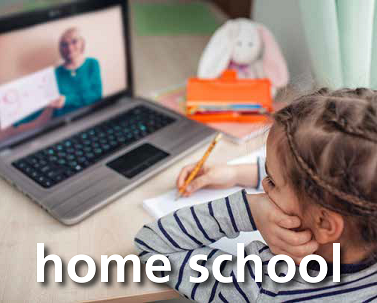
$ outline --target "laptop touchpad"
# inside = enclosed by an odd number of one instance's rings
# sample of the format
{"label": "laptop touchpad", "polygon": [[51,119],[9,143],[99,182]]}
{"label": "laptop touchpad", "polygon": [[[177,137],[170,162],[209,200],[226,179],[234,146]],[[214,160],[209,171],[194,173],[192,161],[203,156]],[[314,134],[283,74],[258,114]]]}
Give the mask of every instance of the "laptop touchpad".
{"label": "laptop touchpad", "polygon": [[152,166],[158,162],[169,156],[169,154],[163,151],[148,143],[141,145],[112,161],[106,164],[107,166],[126,177],[130,179]]}

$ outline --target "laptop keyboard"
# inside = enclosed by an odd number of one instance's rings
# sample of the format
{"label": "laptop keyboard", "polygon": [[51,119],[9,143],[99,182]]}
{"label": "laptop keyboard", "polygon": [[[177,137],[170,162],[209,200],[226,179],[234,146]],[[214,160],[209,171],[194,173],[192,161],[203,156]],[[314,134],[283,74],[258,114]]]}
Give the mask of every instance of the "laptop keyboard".
{"label": "laptop keyboard", "polygon": [[175,121],[174,119],[144,106],[138,106],[113,118],[105,121],[63,140],[16,161],[11,164],[15,167],[44,188],[49,188],[61,182],[95,164],[99,161],[120,149],[125,147],[159,130]]}

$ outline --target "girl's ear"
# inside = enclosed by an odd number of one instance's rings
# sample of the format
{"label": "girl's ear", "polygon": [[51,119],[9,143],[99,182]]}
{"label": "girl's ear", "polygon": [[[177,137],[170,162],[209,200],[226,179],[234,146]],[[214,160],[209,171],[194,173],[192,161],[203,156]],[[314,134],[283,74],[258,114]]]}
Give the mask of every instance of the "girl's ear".
{"label": "girl's ear", "polygon": [[344,230],[344,221],[343,217],[339,214],[330,210],[321,207],[314,212],[313,217],[314,221],[314,225],[312,231],[316,240],[320,244],[324,244],[338,242]]}
{"label": "girl's ear", "polygon": [[219,77],[222,73],[229,65],[235,42],[239,32],[237,21],[228,21],[218,29],[214,33],[206,47],[201,57],[199,62],[198,73],[198,78],[215,78]]}
{"label": "girl's ear", "polygon": [[289,77],[286,62],[282,54],[279,46],[275,40],[272,34],[264,25],[258,24],[257,28],[263,44],[263,51],[262,60],[263,68],[266,77],[270,79],[274,87],[282,87],[288,84]]}

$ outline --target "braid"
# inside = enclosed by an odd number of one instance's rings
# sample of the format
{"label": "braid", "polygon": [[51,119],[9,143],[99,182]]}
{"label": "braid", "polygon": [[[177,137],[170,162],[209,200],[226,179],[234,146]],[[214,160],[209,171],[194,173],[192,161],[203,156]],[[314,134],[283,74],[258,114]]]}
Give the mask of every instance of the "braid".
{"label": "braid", "polygon": [[[327,102],[322,118],[324,122],[329,124],[340,131],[349,135],[361,138],[377,144],[377,112],[375,98],[367,98],[368,104],[364,108],[362,112],[358,113],[354,111],[350,112],[350,109],[346,108],[342,110],[338,109],[337,103],[342,102],[360,102],[360,100],[354,99],[348,99],[336,97],[336,98],[331,97],[326,100]],[[361,100],[365,102],[365,99]]]}
{"label": "braid", "polygon": [[[288,152],[280,153],[281,161],[285,164],[282,168],[293,188],[297,194],[311,197],[313,202],[333,211],[343,215],[356,224],[360,235],[365,243],[376,243],[377,239],[377,91],[363,88],[353,89],[342,89],[334,91],[325,88],[297,98],[293,103],[274,114],[275,123],[283,128],[285,140],[281,141],[281,151],[288,147]],[[295,145],[298,139],[303,140],[301,145]]]}
{"label": "braid", "polygon": [[[290,127],[290,123],[286,120],[285,126],[285,130],[289,145],[292,152],[299,165],[304,172],[319,186],[338,198],[351,204],[358,207],[361,210],[366,211],[371,214],[374,214],[377,210],[377,204],[372,202],[367,201],[357,196],[350,194],[346,193],[331,185],[329,181],[322,178],[311,168],[309,166],[301,156],[297,150]],[[326,204],[322,201],[318,201],[321,205],[327,208],[330,208],[335,211],[339,211],[339,209],[329,204]]]}

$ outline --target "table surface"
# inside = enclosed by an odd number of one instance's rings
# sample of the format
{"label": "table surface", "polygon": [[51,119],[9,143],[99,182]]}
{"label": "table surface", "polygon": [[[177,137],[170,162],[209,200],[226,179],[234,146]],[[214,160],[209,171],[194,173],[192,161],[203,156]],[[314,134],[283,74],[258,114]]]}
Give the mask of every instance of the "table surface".
{"label": "table surface", "polygon": [[[17,190],[4,181],[0,180],[1,201],[0,206],[0,302],[70,302],[109,299],[109,302],[142,302],[172,298],[178,296],[174,291],[163,285],[152,284],[144,275],[141,283],[132,283],[132,266],[126,265],[126,283],[116,283],[116,267],[110,265],[110,283],[100,283],[100,255],[119,254],[123,256],[135,253],[133,239],[138,230],[145,224],[154,219],[143,210],[142,201],[163,193],[173,188],[180,169],[183,165],[199,160],[207,146],[203,146],[185,159],[178,162],[82,222],[72,227],[63,226]],[[133,33],[132,36],[134,59],[135,86],[137,95],[148,97],[154,91],[184,82],[190,76],[195,75],[199,57],[210,36],[192,36],[140,37]],[[66,270],[68,260],[79,253],[91,256],[97,264],[97,273],[92,282],[85,284],[77,284],[68,277]],[[46,265],[45,283],[36,283],[36,243],[45,243],[46,253],[59,255],[63,261],[63,283],[54,283],[54,270],[51,265]],[[224,163],[233,158],[245,155],[262,145],[264,141],[263,136],[242,145],[236,145],[225,140],[220,142],[211,155],[211,161]],[[78,265],[78,273],[86,274],[86,265]],[[219,11],[219,18],[224,18]]]}

